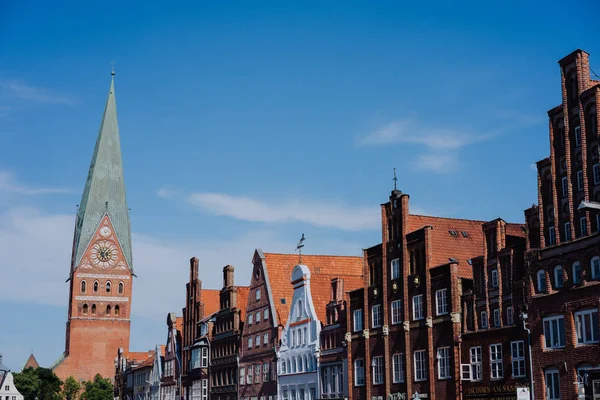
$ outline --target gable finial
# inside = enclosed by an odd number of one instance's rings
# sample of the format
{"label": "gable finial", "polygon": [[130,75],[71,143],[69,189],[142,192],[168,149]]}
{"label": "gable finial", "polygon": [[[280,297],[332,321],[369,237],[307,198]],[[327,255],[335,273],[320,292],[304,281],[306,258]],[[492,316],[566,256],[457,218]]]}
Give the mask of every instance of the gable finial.
{"label": "gable finial", "polygon": [[114,77],[115,73],[115,69],[114,67],[116,63],[113,59],[113,61],[111,61],[112,67],[111,71],[111,75],[113,75]]}
{"label": "gable finial", "polygon": [[393,176],[394,186],[394,190],[397,190],[397,183],[396,168],[393,168],[393,172],[394,178]]}
{"label": "gable finial", "polygon": [[303,232],[300,240],[297,245],[296,249],[299,253],[299,264],[302,264],[302,256],[301,252],[304,245],[303,243],[305,239],[304,234]]}

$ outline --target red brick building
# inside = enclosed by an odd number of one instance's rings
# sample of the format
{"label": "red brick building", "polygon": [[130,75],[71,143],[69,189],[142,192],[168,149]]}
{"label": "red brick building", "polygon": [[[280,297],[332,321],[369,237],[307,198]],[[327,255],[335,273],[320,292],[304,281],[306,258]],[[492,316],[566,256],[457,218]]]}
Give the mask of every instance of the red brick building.
{"label": "red brick building", "polygon": [[238,384],[238,362],[245,310],[241,307],[247,304],[249,288],[244,286],[234,286],[234,266],[228,265],[223,268],[223,287],[220,292],[220,308],[214,315],[212,325],[212,331],[210,345],[210,398],[216,400],[237,400]]}
{"label": "red brick building", "polygon": [[98,373],[105,377],[114,377],[114,358],[120,348],[127,353],[129,348],[133,274],[130,222],[125,190],[116,107],[113,75],[108,96],[81,201],[78,208],[75,225],[71,264],[69,272],[69,298],[65,351],[51,367],[59,378],[63,380],[70,376],[83,380],[91,380]]}
{"label": "red brick building", "polygon": [[586,379],[586,370],[600,367],[598,312],[600,301],[600,215],[587,209],[578,209],[583,200],[600,201],[600,167],[598,155],[598,144],[600,101],[600,81],[590,79],[589,55],[580,49],[558,61],[561,74],[562,103],[548,111],[549,123],[550,156],[538,162],[538,203],[525,211],[527,230],[527,250],[526,265],[528,276],[526,291],[529,305],[528,322],[532,335],[533,357],[533,375],[535,383],[535,399],[574,399]]}
{"label": "red brick building", "polygon": [[[353,399],[456,398],[461,397],[460,376],[461,350],[459,345],[462,332],[462,291],[472,287],[471,259],[481,255],[484,242],[481,221],[411,215],[409,211],[409,196],[395,189],[388,202],[382,205],[382,243],[365,250],[366,270],[364,287],[348,294],[349,305],[347,315],[349,330],[350,373],[348,382]],[[518,225],[506,224],[513,231],[520,229]]]}
{"label": "red brick building", "polygon": [[459,342],[461,361],[462,394],[464,399],[484,399],[488,398],[517,399],[517,390],[522,388],[531,389],[530,357],[528,335],[524,328],[520,314],[524,309],[524,267],[525,233],[524,225],[508,224],[500,218],[483,224],[483,254],[472,259],[473,281],[463,280],[462,311],[462,332]]}
{"label": "red brick building", "polygon": [[[252,275],[246,308],[246,316],[240,348],[239,381],[238,398],[246,400],[275,400],[277,396],[277,366],[276,351],[279,346],[281,333],[289,315],[294,286],[289,282],[292,271],[299,261],[297,254],[282,254],[264,253],[257,249],[254,254]],[[330,299],[330,289],[331,279],[338,277],[343,278],[347,288],[356,288],[363,282],[363,259],[359,257],[302,255],[302,261],[311,271],[311,283],[313,302],[320,321],[326,321],[326,306]]]}

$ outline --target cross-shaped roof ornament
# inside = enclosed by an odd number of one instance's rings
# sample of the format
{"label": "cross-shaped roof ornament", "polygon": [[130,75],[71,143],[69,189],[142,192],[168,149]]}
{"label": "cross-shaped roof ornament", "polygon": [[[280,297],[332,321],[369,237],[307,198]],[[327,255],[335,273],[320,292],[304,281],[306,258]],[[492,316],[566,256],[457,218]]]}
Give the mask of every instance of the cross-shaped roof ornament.
{"label": "cross-shaped roof ornament", "polygon": [[299,264],[303,263],[302,262],[302,256],[301,252],[304,245],[303,243],[305,239],[304,234],[305,233],[303,233],[301,238],[297,245],[296,250],[297,251],[299,252]]}
{"label": "cross-shaped roof ornament", "polygon": [[394,178],[393,176],[394,186],[394,190],[397,190],[397,183],[396,168],[393,168],[393,172]]}

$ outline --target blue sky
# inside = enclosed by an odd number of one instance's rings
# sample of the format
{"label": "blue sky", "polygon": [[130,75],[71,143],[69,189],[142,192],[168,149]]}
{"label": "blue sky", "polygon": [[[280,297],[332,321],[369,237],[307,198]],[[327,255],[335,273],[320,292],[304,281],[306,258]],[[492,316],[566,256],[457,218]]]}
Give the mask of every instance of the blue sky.
{"label": "blue sky", "polygon": [[228,263],[236,266],[237,284],[248,283],[252,249],[291,253],[301,233],[306,233],[306,253],[360,254],[360,249],[379,243],[378,208],[392,189],[392,168],[398,168],[398,187],[411,195],[412,212],[452,217],[523,221],[523,210],[536,202],[536,176],[531,164],[548,155],[546,111],[560,102],[560,73],[556,61],[579,47],[591,53],[591,67],[600,74],[600,51],[596,20],[600,6],[589,0],[569,9],[563,2],[501,2],[490,8],[478,1],[464,2],[462,8],[432,1],[420,5],[395,2],[197,2],[166,6],[164,2],[127,3],[35,2],[0,2],[0,253],[0,307],[5,325],[0,331],[0,347],[6,365],[19,370],[32,348],[42,366],[51,364],[64,348],[69,263],[75,207],[79,202],[110,81],[110,60],[116,60],[116,94],[134,246],[135,280],[131,348],[145,350],[165,341],[167,312],[182,310],[189,257],[199,256],[204,287],[220,288],[220,269]]}

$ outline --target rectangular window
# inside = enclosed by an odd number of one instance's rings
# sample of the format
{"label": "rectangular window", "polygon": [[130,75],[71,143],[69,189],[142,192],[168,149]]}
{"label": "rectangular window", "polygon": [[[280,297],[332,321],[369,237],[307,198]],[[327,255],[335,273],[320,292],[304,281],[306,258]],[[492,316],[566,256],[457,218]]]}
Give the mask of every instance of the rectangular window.
{"label": "rectangular window", "polygon": [[587,222],[586,217],[581,217],[580,220],[580,236],[586,236],[587,234]]}
{"label": "rectangular window", "polygon": [[202,359],[201,364],[202,362],[202,368],[207,368],[208,366],[208,348],[206,347],[202,347]]}
{"label": "rectangular window", "polygon": [[365,370],[364,359],[356,359],[354,362],[354,382],[355,386],[364,386],[365,384]]}
{"label": "rectangular window", "polygon": [[560,400],[560,378],[559,371],[556,369],[545,370],[546,398],[548,400]]}
{"label": "rectangular window", "polygon": [[567,197],[568,193],[568,181],[567,177],[562,177],[561,181],[562,185],[562,198]]}
{"label": "rectangular window", "polygon": [[596,185],[600,184],[600,164],[594,164],[593,167],[593,171],[594,185]]}
{"label": "rectangular window", "polygon": [[261,318],[261,313],[259,310],[257,313],[256,311],[255,319],[255,323],[258,324],[260,322]]}
{"label": "rectangular window", "polygon": [[414,363],[415,377],[415,381],[423,381],[427,380],[427,359],[425,350],[418,350],[414,352]]}
{"label": "rectangular window", "polygon": [[571,224],[570,222],[566,222],[564,225],[564,233],[565,241],[567,241],[571,240]]}
{"label": "rectangular window", "polygon": [[592,279],[599,279],[600,277],[600,257],[596,256],[592,258],[591,263],[591,273]]}
{"label": "rectangular window", "polygon": [[358,309],[353,311],[353,331],[355,332],[359,332],[363,330],[363,314],[362,309]]}
{"label": "rectangular window", "polygon": [[372,308],[372,328],[377,328],[381,326],[382,324],[381,305],[374,305]]}
{"label": "rectangular window", "polygon": [[253,316],[255,315],[251,314],[248,314],[247,318],[248,324],[248,325],[252,325],[253,323]]}
{"label": "rectangular window", "polygon": [[400,275],[400,262],[399,258],[398,258],[391,261],[391,279],[394,280],[399,279]]}
{"label": "rectangular window", "polygon": [[256,364],[254,368],[254,382],[256,383],[260,383],[261,370],[261,366],[260,364]]}
{"label": "rectangular window", "polygon": [[497,288],[498,286],[498,273],[497,269],[492,269],[491,274],[491,284],[493,288]]}
{"label": "rectangular window", "polygon": [[261,293],[260,289],[256,289],[255,296],[256,301],[259,301],[261,297]]}
{"label": "rectangular window", "polygon": [[481,317],[480,321],[480,325],[481,329],[487,329],[488,327],[488,318],[487,313],[486,311],[482,311],[480,315]]}
{"label": "rectangular window", "polygon": [[490,361],[491,379],[499,379],[503,378],[503,374],[502,351],[502,344],[491,344],[490,347]]}
{"label": "rectangular window", "polygon": [[507,325],[513,325],[514,323],[514,311],[512,306],[508,306],[506,311],[507,317]]}
{"label": "rectangular window", "polygon": [[253,346],[253,339],[254,338],[250,337],[248,339],[248,347],[250,350]]}
{"label": "rectangular window", "polygon": [[561,348],[565,347],[565,335],[564,316],[556,316],[543,319],[543,328],[545,340],[545,348]]}
{"label": "rectangular window", "polygon": [[239,377],[240,385],[245,385],[245,369],[243,366],[239,371]]}
{"label": "rectangular window", "polygon": [[524,341],[512,341],[511,344],[511,352],[512,372],[512,376],[516,378],[519,377],[525,377],[526,375],[525,364]]}
{"label": "rectangular window", "polygon": [[266,321],[268,320],[269,316],[269,310],[267,309],[266,308],[263,312],[263,320]]}
{"label": "rectangular window", "polygon": [[599,330],[598,309],[590,309],[574,313],[575,317],[577,337],[577,344],[584,344],[599,343]]}
{"label": "rectangular window", "polygon": [[392,360],[393,364],[392,366],[393,368],[393,383],[399,383],[404,382],[404,361],[403,354],[401,353],[396,353],[398,354],[393,354]]}
{"label": "rectangular window", "polygon": [[253,383],[253,367],[251,364],[247,369],[247,384],[250,385]]}
{"label": "rectangular window", "polygon": [[383,357],[381,356],[375,356],[377,357],[373,357],[372,363],[373,379],[373,383],[374,385],[378,385],[383,384]]}
{"label": "rectangular window", "polygon": [[584,187],[583,171],[581,170],[579,171],[577,171],[577,183],[578,191],[583,191]]}
{"label": "rectangular window", "polygon": [[470,353],[471,377],[471,381],[482,381],[482,348],[479,346],[475,347],[472,347],[469,349]]}
{"label": "rectangular window", "polygon": [[255,338],[255,347],[259,347],[261,342],[260,337],[260,335],[257,335]]}
{"label": "rectangular window", "polygon": [[437,315],[443,315],[448,314],[447,299],[447,289],[445,288],[436,291],[436,307]]}
{"label": "rectangular window", "polygon": [[391,317],[392,325],[398,324],[402,322],[401,313],[402,312],[401,305],[401,300],[393,300],[391,304]]}
{"label": "rectangular window", "polygon": [[497,308],[493,310],[494,326],[495,327],[500,327],[501,322],[500,320],[501,318],[501,314],[499,309]]}
{"label": "rectangular window", "polygon": [[263,366],[263,382],[268,382],[269,378],[269,363],[264,363]]}
{"label": "rectangular window", "polygon": [[574,129],[575,137],[575,141],[576,147],[580,147],[581,145],[581,131],[580,126],[576,126]]}
{"label": "rectangular window", "polygon": [[413,306],[413,320],[420,320],[424,318],[423,315],[423,295],[421,294],[413,296],[412,300]]}
{"label": "rectangular window", "polygon": [[451,379],[450,347],[441,347],[443,348],[438,348],[437,352],[438,370],[438,379]]}
{"label": "rectangular window", "polygon": [[266,334],[263,334],[263,344],[266,345],[267,345],[269,341],[268,336],[269,336],[268,333],[264,333]]}
{"label": "rectangular window", "polygon": [[199,348],[195,348],[192,350],[191,359],[191,368],[194,369],[199,368],[201,364],[200,354],[200,350]]}
{"label": "rectangular window", "polygon": [[552,245],[556,243],[556,239],[555,228],[554,226],[550,226],[549,229],[549,244]]}
{"label": "rectangular window", "polygon": [[202,382],[202,400],[207,400],[208,398],[208,379],[203,379]]}

